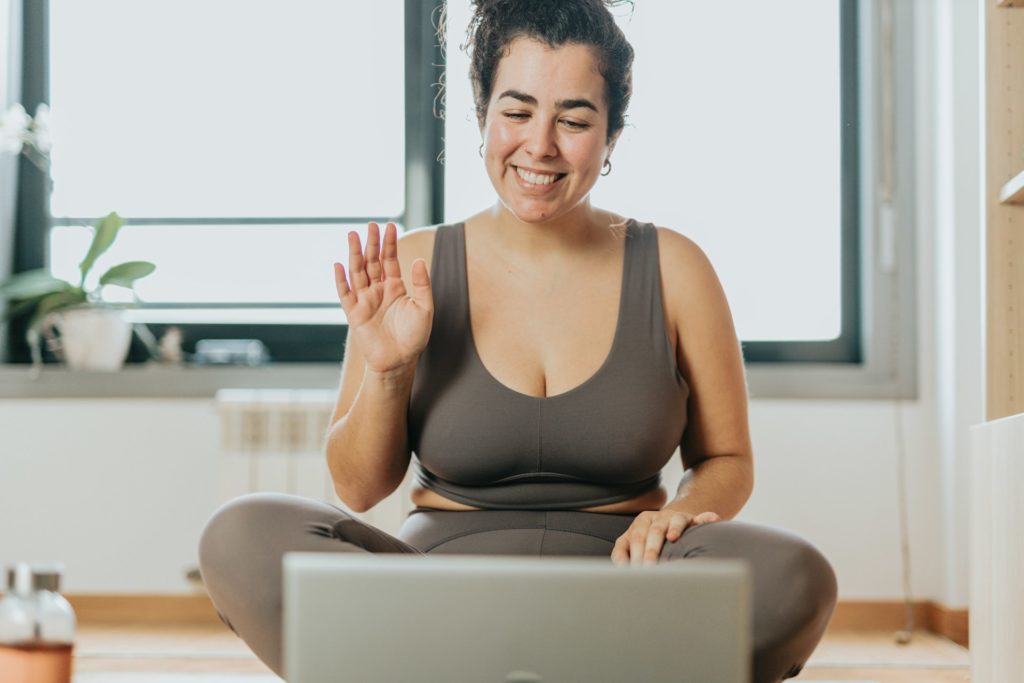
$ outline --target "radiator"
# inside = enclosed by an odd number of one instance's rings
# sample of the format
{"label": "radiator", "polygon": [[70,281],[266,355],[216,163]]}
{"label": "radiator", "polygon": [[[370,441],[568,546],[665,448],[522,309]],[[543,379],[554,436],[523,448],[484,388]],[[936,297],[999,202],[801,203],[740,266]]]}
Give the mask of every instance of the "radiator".
{"label": "radiator", "polygon": [[1024,498],[1020,491],[1024,476],[1024,413],[972,426],[970,578],[969,634],[972,665],[971,679],[972,683],[1000,683],[1022,680],[1024,669],[1024,525]]}
{"label": "radiator", "polygon": [[337,394],[331,390],[224,389],[217,392],[215,401],[220,423],[220,496],[223,501],[248,493],[259,492],[281,492],[321,501],[335,506],[388,533],[396,534],[410,508],[409,495],[412,480],[411,473],[394,493],[367,512],[355,513],[337,497],[326,463],[324,441]]}

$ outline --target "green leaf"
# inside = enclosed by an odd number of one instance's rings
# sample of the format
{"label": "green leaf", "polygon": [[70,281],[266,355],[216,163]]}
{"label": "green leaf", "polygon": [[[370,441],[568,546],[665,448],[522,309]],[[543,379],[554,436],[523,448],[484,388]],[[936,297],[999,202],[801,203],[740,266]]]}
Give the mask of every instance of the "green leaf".
{"label": "green leaf", "polygon": [[79,266],[81,273],[81,283],[84,284],[85,279],[98,257],[104,253],[111,246],[123,224],[121,217],[115,212],[111,212],[95,226],[93,239],[86,256]]}
{"label": "green leaf", "polygon": [[0,284],[0,298],[11,300],[18,300],[35,298],[46,294],[71,288],[71,284],[55,277],[46,268],[18,273]]}
{"label": "green leaf", "polygon": [[98,282],[102,285],[116,285],[129,288],[133,287],[135,281],[152,273],[156,267],[153,263],[146,261],[132,261],[119,264],[112,267],[103,274]]}
{"label": "green leaf", "polygon": [[3,317],[0,321],[5,322],[24,315],[33,309],[46,294],[39,296],[14,302],[6,308]]}
{"label": "green leaf", "polygon": [[58,292],[45,296],[38,304],[28,324],[27,339],[30,339],[33,334],[38,335],[44,321],[49,314],[56,311],[85,303],[87,299],[85,292],[79,288],[72,288],[66,291]]}

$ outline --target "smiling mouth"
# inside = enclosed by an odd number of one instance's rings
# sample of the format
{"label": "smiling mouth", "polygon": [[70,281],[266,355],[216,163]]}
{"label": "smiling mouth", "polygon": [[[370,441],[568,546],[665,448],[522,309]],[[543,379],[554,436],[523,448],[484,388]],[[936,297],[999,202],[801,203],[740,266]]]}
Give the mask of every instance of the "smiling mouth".
{"label": "smiling mouth", "polygon": [[565,177],[567,173],[537,173],[529,171],[517,166],[513,166],[519,177],[525,182],[531,185],[541,187],[550,185]]}

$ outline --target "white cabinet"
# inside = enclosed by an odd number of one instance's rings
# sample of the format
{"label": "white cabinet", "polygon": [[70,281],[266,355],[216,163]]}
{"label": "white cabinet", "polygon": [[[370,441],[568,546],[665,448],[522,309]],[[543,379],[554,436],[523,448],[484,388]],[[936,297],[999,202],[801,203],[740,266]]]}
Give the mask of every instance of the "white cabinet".
{"label": "white cabinet", "polygon": [[970,647],[972,663],[971,683],[1002,683],[1019,680],[1024,668],[1024,496],[1021,491],[1024,480],[1024,413],[984,423],[972,428],[971,507]]}

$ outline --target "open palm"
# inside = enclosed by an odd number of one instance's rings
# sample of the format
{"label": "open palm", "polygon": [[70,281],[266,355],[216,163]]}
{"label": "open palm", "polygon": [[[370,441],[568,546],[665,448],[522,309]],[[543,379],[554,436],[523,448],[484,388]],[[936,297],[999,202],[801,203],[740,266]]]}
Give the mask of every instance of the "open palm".
{"label": "open palm", "polygon": [[397,227],[392,223],[387,223],[382,248],[378,223],[370,222],[364,255],[357,232],[348,232],[349,258],[348,279],[341,263],[334,263],[337,292],[349,326],[349,334],[354,336],[369,369],[378,372],[386,372],[415,363],[427,343],[432,325],[434,307],[428,271],[424,259],[416,259],[412,265],[411,279],[412,293],[408,292],[402,279],[397,249]]}

